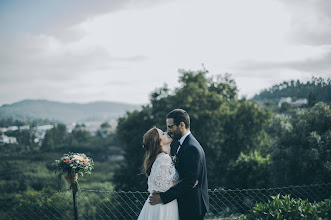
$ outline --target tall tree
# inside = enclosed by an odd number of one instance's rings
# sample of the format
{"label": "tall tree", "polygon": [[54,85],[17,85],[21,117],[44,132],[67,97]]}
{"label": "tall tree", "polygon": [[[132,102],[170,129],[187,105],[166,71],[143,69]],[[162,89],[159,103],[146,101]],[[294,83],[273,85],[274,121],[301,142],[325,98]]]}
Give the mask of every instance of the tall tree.
{"label": "tall tree", "polygon": [[[162,129],[166,129],[165,124],[165,118],[167,113],[173,109],[178,108],[184,109],[190,114],[191,120],[191,131],[199,141],[204,148],[206,153],[209,182],[209,188],[224,187],[234,187],[230,180],[225,177],[228,175],[228,167],[231,162],[236,161],[241,152],[249,152],[254,150],[263,148],[267,138],[264,129],[271,115],[245,99],[238,100],[237,95],[237,88],[235,82],[229,75],[214,77],[208,77],[208,71],[185,71],[181,70],[179,80],[181,86],[172,92],[165,85],[163,88],[155,90],[151,95],[150,104],[144,107],[143,110],[129,113],[124,117],[119,120],[117,134],[122,142],[122,145],[125,152],[125,158],[123,166],[115,175],[115,182],[117,189],[136,190],[145,190],[147,186],[145,178],[136,178],[139,172],[142,164],[144,152],[143,148],[141,148],[142,136],[152,125],[156,125]],[[177,143],[172,143],[172,153],[174,153],[177,147]],[[140,184],[137,183],[138,179]]]}
{"label": "tall tree", "polygon": [[123,149],[124,153],[124,161],[120,165],[120,166],[115,173],[114,176],[115,189],[128,191],[143,190],[147,190],[147,184],[146,180],[145,175],[142,174],[142,165],[145,153],[142,147],[142,138],[144,134],[147,130],[153,126],[154,122],[153,122],[149,107],[143,107],[141,111],[128,112],[126,116],[119,119],[119,122],[117,128],[117,135]]}
{"label": "tall tree", "polygon": [[314,91],[312,89],[309,93],[308,98],[308,105],[312,107],[313,106],[316,104],[316,96]]}
{"label": "tall tree", "polygon": [[331,111],[327,104],[323,103],[317,103],[312,109],[299,111],[291,117],[285,116],[277,116],[273,121],[271,135],[273,135],[275,141],[272,147],[271,158],[271,176],[273,177],[272,181],[276,186],[287,185],[309,184],[316,183],[326,183],[331,182],[331,168],[330,164],[331,158]]}
{"label": "tall tree", "polygon": [[65,125],[60,123],[53,128],[47,131],[44,139],[41,146],[41,150],[45,151],[54,149],[57,146],[61,145],[65,143],[68,137],[67,129]]}

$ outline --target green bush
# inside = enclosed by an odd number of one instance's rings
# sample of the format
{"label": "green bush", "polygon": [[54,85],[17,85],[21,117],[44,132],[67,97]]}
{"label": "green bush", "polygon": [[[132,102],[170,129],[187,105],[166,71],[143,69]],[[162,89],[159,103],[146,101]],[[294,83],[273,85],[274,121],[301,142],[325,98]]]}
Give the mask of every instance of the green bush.
{"label": "green bush", "polygon": [[290,198],[290,195],[282,196],[281,199],[279,194],[276,196],[272,196],[273,200],[266,203],[258,203],[250,210],[248,215],[241,219],[248,220],[281,220],[285,219],[300,220],[304,219],[311,220],[319,219],[322,220],[326,220],[331,218],[331,200],[327,199],[321,202],[317,203],[311,203],[306,200]]}
{"label": "green bush", "polygon": [[247,154],[241,152],[237,160],[233,163],[229,163],[229,170],[228,177],[236,187],[243,189],[254,188],[262,188],[270,186],[271,184],[269,180],[270,179],[268,171],[269,166],[270,162],[270,154],[265,157],[262,155],[260,151],[255,150]]}

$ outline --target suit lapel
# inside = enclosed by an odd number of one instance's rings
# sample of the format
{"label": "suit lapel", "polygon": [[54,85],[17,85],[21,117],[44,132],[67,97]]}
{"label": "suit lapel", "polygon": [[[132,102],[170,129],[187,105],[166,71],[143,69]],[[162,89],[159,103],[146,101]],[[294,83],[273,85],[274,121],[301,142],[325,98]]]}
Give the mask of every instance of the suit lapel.
{"label": "suit lapel", "polygon": [[189,134],[184,140],[181,147],[180,148],[177,154],[176,155],[182,154],[180,153],[183,152],[183,150],[186,146],[188,142],[188,141],[192,134]]}
{"label": "suit lapel", "polygon": [[176,155],[176,159],[175,164],[176,169],[177,169],[180,176],[180,178],[183,174],[183,170],[182,161],[186,159],[184,158],[185,148],[188,147],[189,139],[190,139],[192,134],[189,134],[185,139],[183,142],[183,143],[178,152]]}

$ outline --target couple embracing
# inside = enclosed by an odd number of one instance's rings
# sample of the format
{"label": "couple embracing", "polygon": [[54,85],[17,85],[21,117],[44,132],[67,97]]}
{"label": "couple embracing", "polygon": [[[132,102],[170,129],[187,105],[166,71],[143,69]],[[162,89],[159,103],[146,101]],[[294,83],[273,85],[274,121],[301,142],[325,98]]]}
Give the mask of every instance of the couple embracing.
{"label": "couple embracing", "polygon": [[[146,151],[146,154],[143,168],[145,173],[148,178],[148,190],[150,194],[144,205],[137,220],[202,220],[209,207],[207,173],[205,154],[203,149],[199,143],[190,132],[190,118],[187,112],[181,109],[175,109],[166,116],[167,132],[163,132],[162,130],[155,127],[146,132],[143,138],[143,147]],[[173,139],[179,141],[179,146],[173,160],[170,156],[170,145]]]}

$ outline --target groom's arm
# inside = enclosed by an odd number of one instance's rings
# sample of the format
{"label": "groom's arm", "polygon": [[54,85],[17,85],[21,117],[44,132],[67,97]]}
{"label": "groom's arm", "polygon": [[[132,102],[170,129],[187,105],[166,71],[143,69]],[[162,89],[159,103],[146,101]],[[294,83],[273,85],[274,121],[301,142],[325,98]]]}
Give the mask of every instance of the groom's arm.
{"label": "groom's arm", "polygon": [[178,198],[185,193],[189,191],[193,190],[199,175],[199,170],[201,170],[200,154],[197,148],[193,146],[189,146],[186,151],[184,156],[180,159],[182,159],[181,163],[182,169],[182,177],[181,175],[182,180],[176,185],[165,192],[160,194],[162,201],[165,204],[172,201],[173,200]]}

